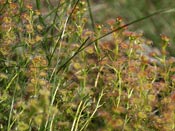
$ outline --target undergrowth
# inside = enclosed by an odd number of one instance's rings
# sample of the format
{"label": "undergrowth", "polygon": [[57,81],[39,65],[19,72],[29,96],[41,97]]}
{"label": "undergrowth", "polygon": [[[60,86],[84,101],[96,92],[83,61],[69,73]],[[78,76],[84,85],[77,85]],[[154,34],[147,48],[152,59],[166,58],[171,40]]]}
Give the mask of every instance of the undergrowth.
{"label": "undergrowth", "polygon": [[[83,131],[96,131],[173,131],[175,128],[175,93],[174,93],[175,79],[174,68],[175,58],[168,55],[167,48],[170,43],[170,39],[164,33],[160,37],[162,46],[160,52],[145,50],[145,46],[151,47],[151,41],[144,38],[143,34],[138,32],[129,31],[128,26],[140,21],[170,10],[162,10],[127,24],[125,24],[124,20],[120,17],[108,20],[103,25],[95,24],[90,1],[80,0],[76,1],[61,0],[53,3],[49,1],[42,2],[38,0],[31,2],[26,0],[12,1],[0,0],[0,10],[1,14],[0,19],[0,130],[5,131]],[[88,20],[92,24],[92,29],[87,26]],[[88,19],[87,13],[90,14]],[[108,35],[112,36],[107,39]]]}

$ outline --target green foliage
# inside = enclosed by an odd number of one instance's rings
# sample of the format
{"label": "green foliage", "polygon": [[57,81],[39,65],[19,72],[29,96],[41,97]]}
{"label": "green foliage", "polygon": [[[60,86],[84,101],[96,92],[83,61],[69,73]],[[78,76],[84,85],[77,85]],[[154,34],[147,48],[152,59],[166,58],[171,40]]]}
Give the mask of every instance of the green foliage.
{"label": "green foliage", "polygon": [[[142,33],[134,32],[129,31],[128,26],[144,20],[153,16],[171,10],[162,10],[128,23],[124,22],[121,17],[109,20],[103,25],[95,23],[93,15],[91,3],[89,0],[85,1],[75,0],[69,1],[65,0],[55,1],[44,1],[37,0],[32,2],[27,0],[21,1],[10,1],[2,0],[0,3],[1,16],[0,27],[0,118],[0,130],[5,131],[68,131],[87,131],[98,130],[103,131],[124,130],[128,131],[137,130],[149,131],[165,130],[169,131],[175,129],[175,125],[174,121],[175,117],[175,96],[174,92],[175,80],[174,72],[175,58],[167,55],[167,49],[171,39],[165,35],[160,35],[161,45],[160,54],[153,50],[148,53],[144,46],[151,47],[150,40],[144,38]],[[90,20],[88,21],[86,12],[90,13]],[[88,27],[88,22],[91,22],[92,30]],[[111,35],[109,39],[104,38]]]}

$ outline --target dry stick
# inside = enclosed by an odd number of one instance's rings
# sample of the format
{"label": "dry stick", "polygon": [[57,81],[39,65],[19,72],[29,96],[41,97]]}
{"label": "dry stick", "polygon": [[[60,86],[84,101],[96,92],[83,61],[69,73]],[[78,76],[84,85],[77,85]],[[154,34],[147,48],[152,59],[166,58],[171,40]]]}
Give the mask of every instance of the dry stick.
{"label": "dry stick", "polygon": [[94,87],[97,88],[98,82],[100,77],[100,73],[101,73],[104,67],[103,65],[101,68],[100,66],[99,72],[97,74],[95,81]]}
{"label": "dry stick", "polygon": [[64,63],[60,66],[56,73],[60,73],[59,72],[63,67],[65,67],[66,64],[71,61],[71,58],[72,60],[75,56],[86,48],[91,45],[95,42],[96,42],[101,39],[113,33],[122,29],[131,25],[139,22],[154,16],[157,15],[161,14],[162,13],[174,11],[174,8],[170,8],[172,9],[165,9],[158,11],[155,12],[151,14],[146,16],[133,21],[129,23],[119,27],[101,36],[90,42],[85,46],[75,52],[73,56],[72,56]]}

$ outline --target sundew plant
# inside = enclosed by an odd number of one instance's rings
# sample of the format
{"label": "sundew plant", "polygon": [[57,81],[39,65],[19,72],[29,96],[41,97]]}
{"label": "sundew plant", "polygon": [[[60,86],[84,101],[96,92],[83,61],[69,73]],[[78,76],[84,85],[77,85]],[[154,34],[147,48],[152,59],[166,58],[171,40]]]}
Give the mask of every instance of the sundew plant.
{"label": "sundew plant", "polygon": [[93,2],[89,0],[32,0],[0,0],[0,130],[3,131],[175,131],[175,58],[169,55],[167,49],[170,44],[173,45],[172,41],[166,34],[162,34],[158,37],[161,41],[159,50],[152,48],[152,41],[145,38],[143,33],[135,31],[130,31],[129,26],[157,15],[165,15],[175,10],[173,9],[163,9],[137,19],[128,23],[121,17],[106,20],[101,24],[95,23],[95,14],[92,10],[91,5]]}

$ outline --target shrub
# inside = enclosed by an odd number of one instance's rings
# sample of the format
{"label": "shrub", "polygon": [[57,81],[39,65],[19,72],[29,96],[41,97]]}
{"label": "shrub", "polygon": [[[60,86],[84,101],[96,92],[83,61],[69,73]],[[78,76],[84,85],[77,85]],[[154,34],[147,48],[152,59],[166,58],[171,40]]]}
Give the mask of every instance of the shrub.
{"label": "shrub", "polygon": [[[169,131],[174,129],[174,65],[175,59],[167,55],[167,47],[170,41],[167,35],[161,35],[162,45],[161,54],[157,54],[154,50],[148,52],[143,49],[144,45],[151,46],[149,40],[145,39],[141,33],[130,31],[124,25],[124,21],[119,17],[104,24],[100,25],[93,23],[93,18],[91,13],[92,30],[87,25],[88,20],[85,13],[88,9],[91,14],[90,3],[85,1],[68,1],[64,0],[53,3],[51,2],[43,2],[36,0],[36,4],[29,1],[1,1],[0,8],[1,12],[0,57],[1,55],[0,64],[0,104],[0,126],[1,130],[12,130],[21,131],[30,130],[34,131],[59,130],[69,130],[73,131],[82,130],[124,130],[128,131],[133,130],[148,130],[153,131],[160,130],[165,130]],[[101,39],[110,34],[112,34],[110,39]],[[155,61],[152,61],[153,57]]]}

